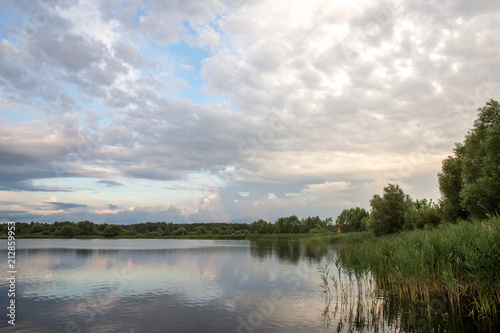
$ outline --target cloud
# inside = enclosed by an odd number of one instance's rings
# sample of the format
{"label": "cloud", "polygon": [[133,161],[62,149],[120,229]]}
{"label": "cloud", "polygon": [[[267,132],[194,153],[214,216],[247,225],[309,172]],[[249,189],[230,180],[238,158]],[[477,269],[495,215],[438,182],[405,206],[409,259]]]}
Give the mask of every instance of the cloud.
{"label": "cloud", "polygon": [[18,191],[41,192],[72,192],[77,190],[71,187],[63,186],[65,187],[58,186],[38,185],[34,185],[32,180],[26,180],[24,181],[0,181],[0,191]]}
{"label": "cloud", "polygon": [[302,193],[306,194],[317,195],[328,195],[350,188],[350,182],[342,181],[338,182],[327,182],[320,184],[310,184],[305,187]]}
{"label": "cloud", "polygon": [[96,183],[106,185],[108,187],[112,187],[123,186],[123,184],[113,180],[101,180],[96,182]]}
{"label": "cloud", "polygon": [[[66,4],[44,3],[46,18],[28,37],[24,27],[39,7],[10,4],[3,9],[11,20],[0,23],[5,34],[0,42],[0,190],[11,196],[22,190],[29,201],[40,202],[33,196],[58,191],[68,203],[88,198],[81,210],[99,210],[91,201],[108,202],[105,187],[97,187],[89,198],[86,183],[112,187],[122,184],[110,179],[120,179],[138,188],[143,181],[167,198],[165,204],[141,191],[135,199],[123,193],[112,201],[123,207],[172,206],[168,216],[182,220],[213,219],[252,220],[257,217],[272,218],[292,212],[298,215],[336,215],[345,203],[367,203],[373,190],[390,181],[411,184],[419,195],[437,197],[436,176],[442,161],[472,125],[477,108],[500,91],[495,73],[499,73],[498,8],[489,0],[472,5],[450,1],[431,3],[420,1],[381,2],[357,1],[317,1],[280,3],[275,1],[132,2],[124,6],[110,2],[81,1]],[[160,217],[162,209],[157,212],[143,211],[89,215],[100,220],[124,217],[130,220]],[[214,185],[193,182],[193,175],[222,179]],[[24,214],[31,214],[32,208],[22,203]],[[72,218],[70,213],[60,213],[57,219]]]}
{"label": "cloud", "polygon": [[68,210],[78,208],[84,208],[88,207],[87,205],[83,204],[70,203],[60,202],[45,202],[46,204],[50,204],[54,209],[61,210]]}

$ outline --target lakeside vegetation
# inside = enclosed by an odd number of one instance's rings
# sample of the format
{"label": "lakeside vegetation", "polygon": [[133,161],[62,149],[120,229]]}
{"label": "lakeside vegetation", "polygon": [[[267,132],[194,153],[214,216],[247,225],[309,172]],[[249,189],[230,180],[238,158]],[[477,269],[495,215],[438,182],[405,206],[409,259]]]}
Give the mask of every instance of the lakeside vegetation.
{"label": "lakeside vegetation", "polygon": [[467,315],[480,322],[497,320],[500,308],[500,218],[497,217],[482,221],[462,221],[456,224],[447,223],[430,230],[417,230],[366,240],[341,242],[339,248],[342,267],[357,274],[369,272],[373,275],[379,288],[406,299],[431,305],[437,301],[449,304],[455,315]]}

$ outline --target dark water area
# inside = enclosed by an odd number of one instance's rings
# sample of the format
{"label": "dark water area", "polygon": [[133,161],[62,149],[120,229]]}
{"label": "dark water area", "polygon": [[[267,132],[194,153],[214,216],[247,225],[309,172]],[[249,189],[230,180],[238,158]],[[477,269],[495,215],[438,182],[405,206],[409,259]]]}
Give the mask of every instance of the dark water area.
{"label": "dark water area", "polygon": [[[1,313],[0,332],[114,332],[118,333],[157,332],[449,332],[480,331],[468,321],[450,319],[440,304],[428,305],[411,305],[376,291],[375,284],[369,275],[355,279],[339,270],[332,263],[337,256],[336,248],[327,244],[307,244],[296,242],[247,241],[235,240],[169,240],[151,239],[89,240],[67,239],[21,239],[16,243],[16,326],[9,325],[7,314],[9,284],[5,268],[0,286]],[[7,264],[6,240],[0,240],[0,253]],[[328,287],[323,284],[321,267],[328,267]]]}

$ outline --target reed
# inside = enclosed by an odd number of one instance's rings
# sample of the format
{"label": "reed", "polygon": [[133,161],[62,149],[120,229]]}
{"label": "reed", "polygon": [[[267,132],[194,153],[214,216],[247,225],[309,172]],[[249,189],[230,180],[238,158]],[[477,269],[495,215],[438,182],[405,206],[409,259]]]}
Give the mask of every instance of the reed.
{"label": "reed", "polygon": [[500,301],[500,218],[496,217],[485,221],[463,221],[457,224],[444,224],[435,229],[410,231],[358,243],[340,242],[341,260],[343,266],[347,269],[363,272],[370,271],[374,275],[378,287],[417,302],[424,302],[430,306],[438,301],[448,303],[452,311],[460,316],[466,314],[478,321],[495,321],[499,319]]}

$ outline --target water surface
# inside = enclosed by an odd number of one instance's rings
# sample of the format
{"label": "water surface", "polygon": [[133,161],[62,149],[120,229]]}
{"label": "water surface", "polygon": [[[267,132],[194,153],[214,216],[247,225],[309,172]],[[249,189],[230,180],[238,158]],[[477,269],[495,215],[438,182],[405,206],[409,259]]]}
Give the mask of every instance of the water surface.
{"label": "water surface", "polygon": [[[323,286],[318,267],[331,262],[337,255],[335,248],[326,244],[307,244],[296,242],[284,242],[228,240],[95,239],[91,240],[67,239],[22,239],[17,241],[16,326],[9,326],[5,317],[0,323],[1,332],[251,332],[431,332],[454,332],[439,316],[430,318],[424,308],[410,309],[374,290],[373,282],[366,279],[357,284],[331,264],[328,267],[328,287]],[[8,282],[2,278],[0,289],[3,309],[7,304]],[[0,240],[2,258],[7,258],[6,240]]]}

